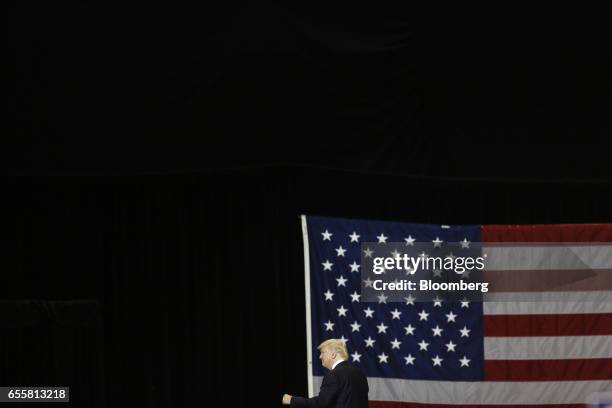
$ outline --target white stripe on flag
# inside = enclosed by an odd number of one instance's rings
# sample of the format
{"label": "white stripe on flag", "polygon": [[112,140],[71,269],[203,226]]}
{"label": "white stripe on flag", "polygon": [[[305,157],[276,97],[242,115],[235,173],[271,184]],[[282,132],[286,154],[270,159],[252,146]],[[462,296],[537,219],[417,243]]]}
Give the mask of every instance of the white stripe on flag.
{"label": "white stripe on flag", "polygon": [[535,270],[539,269],[552,270],[575,270],[598,269],[612,269],[612,245],[595,245],[591,246],[585,245],[559,246],[490,246],[486,243],[481,250],[487,255],[485,266],[485,270]]}
{"label": "white stripe on flag", "polygon": [[486,360],[531,360],[554,359],[591,358],[612,358],[612,336],[558,336],[554,337],[484,337],[484,355]]}
{"label": "white stripe on flag", "polygon": [[[390,379],[369,377],[369,401],[400,401],[418,403],[441,404],[530,404],[581,404],[587,401],[588,396],[596,392],[612,391],[612,381],[580,381],[544,382],[460,382]],[[318,391],[323,377],[315,377],[315,386]]]}

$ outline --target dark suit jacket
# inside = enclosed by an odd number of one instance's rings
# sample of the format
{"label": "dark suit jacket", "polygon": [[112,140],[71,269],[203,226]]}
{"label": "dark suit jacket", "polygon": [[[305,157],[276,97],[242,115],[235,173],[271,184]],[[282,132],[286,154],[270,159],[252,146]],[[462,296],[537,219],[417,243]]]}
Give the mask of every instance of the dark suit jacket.
{"label": "dark suit jacket", "polygon": [[363,371],[349,363],[348,361],[343,361],[325,375],[320,388],[319,395],[312,398],[292,397],[290,407],[293,408],[368,408],[368,386],[367,379]]}

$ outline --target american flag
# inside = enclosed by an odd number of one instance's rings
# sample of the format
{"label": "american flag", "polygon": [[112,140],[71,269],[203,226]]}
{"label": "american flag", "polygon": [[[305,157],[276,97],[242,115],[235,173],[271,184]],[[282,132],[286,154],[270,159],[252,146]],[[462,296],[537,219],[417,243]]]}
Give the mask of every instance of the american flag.
{"label": "american flag", "polygon": [[[309,394],[316,395],[325,370],[316,358],[318,344],[329,338],[343,338],[349,351],[349,360],[363,369],[368,375],[370,407],[458,406],[551,407],[579,407],[603,398],[604,393],[612,393],[612,224],[538,225],[434,225],[307,216],[301,216],[304,240]],[[481,302],[471,301],[447,302],[441,301],[417,302],[407,295],[403,302],[363,302],[361,298],[361,263],[364,241],[382,245],[399,241],[408,246],[418,242],[439,246],[446,242],[481,243],[483,252],[491,254],[487,274],[497,282],[495,295]],[[589,271],[589,279],[559,280],[559,275],[575,273],[578,267]],[[540,285],[550,280],[557,280],[557,285]],[[568,253],[579,256],[568,260]]]}

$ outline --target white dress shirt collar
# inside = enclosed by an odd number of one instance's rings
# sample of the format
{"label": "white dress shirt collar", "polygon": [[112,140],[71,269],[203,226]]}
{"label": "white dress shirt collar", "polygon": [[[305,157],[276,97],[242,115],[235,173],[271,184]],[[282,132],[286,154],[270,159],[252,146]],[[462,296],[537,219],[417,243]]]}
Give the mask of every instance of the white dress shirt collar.
{"label": "white dress shirt collar", "polygon": [[340,363],[346,360],[339,360],[335,362],[332,366],[331,370],[332,370]]}

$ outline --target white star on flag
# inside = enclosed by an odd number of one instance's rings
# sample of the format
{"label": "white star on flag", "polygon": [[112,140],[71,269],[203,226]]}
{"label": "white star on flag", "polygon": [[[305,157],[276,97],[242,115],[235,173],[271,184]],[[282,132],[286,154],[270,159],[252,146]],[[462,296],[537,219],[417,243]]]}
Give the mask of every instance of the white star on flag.
{"label": "white star on flag", "polygon": [[352,239],[351,240],[350,242],[358,242],[360,237],[361,236],[354,231],[353,232],[353,233],[348,236]]}
{"label": "white star on flag", "polygon": [[327,260],[323,263],[322,264],[324,269],[323,269],[324,271],[327,270],[331,271],[332,270],[331,268],[333,265],[334,264],[328,261],[330,260]]}
{"label": "white star on flag", "polygon": [[337,252],[337,256],[340,257],[340,256],[345,257],[345,255],[346,249],[345,249],[341,246],[340,246],[334,250]]}
{"label": "white star on flag", "polygon": [[353,263],[348,266],[351,268],[351,272],[359,272],[360,265],[353,261]]}
{"label": "white star on flag", "polygon": [[386,333],[388,326],[384,325],[383,321],[382,323],[381,321],[380,325],[375,326],[378,328],[378,333]]}
{"label": "white star on flag", "polygon": [[325,300],[328,301],[333,301],[333,299],[334,293],[332,293],[329,289],[324,293],[325,297]]}
{"label": "white star on flag", "polygon": [[331,241],[331,236],[334,234],[330,233],[327,229],[325,232],[321,233],[323,235],[323,239],[324,241],[327,240]]}
{"label": "white star on flag", "polygon": [[374,344],[376,340],[372,339],[370,335],[368,338],[369,339],[365,339],[366,345],[366,347],[373,347]]}
{"label": "white star on flag", "polygon": [[356,321],[355,320],[353,324],[351,324],[352,330],[352,332],[355,332],[356,330],[358,333],[361,326],[361,324],[360,324]]}
{"label": "white star on flag", "polygon": [[437,247],[441,247],[441,244],[445,241],[440,240],[437,236],[435,240],[432,240],[433,245],[434,243],[434,248]]}
{"label": "white star on flag", "polygon": [[464,328],[460,330],[461,334],[461,337],[469,337],[469,332],[472,330],[467,329],[467,326],[464,326]]}
{"label": "white star on flag", "polygon": [[387,356],[384,352],[379,355],[378,354],[379,362],[380,363],[387,363],[388,356]]}
{"label": "white star on flag", "polygon": [[366,313],[366,318],[372,318],[373,316],[374,310],[372,310],[368,305],[368,308],[366,309],[364,309],[365,315]]}
{"label": "white star on flag", "polygon": [[459,360],[461,363],[461,367],[469,367],[469,363],[471,360],[466,358],[465,354],[463,358]]}
{"label": "white star on flag", "polygon": [[455,322],[457,315],[452,312],[452,311],[447,314],[446,313],[447,321],[448,322]]}
{"label": "white star on flag", "polygon": [[414,335],[414,332],[415,328],[410,324],[407,326],[403,328],[406,330],[406,335]]}
{"label": "white star on flag", "polygon": [[382,233],[378,236],[377,237],[379,245],[381,243],[386,244],[386,240],[389,238]]}
{"label": "white star on flag", "polygon": [[414,238],[410,235],[406,238],[403,239],[406,241],[406,246],[414,246],[415,238]]}
{"label": "white star on flag", "polygon": [[447,352],[455,351],[456,343],[455,345],[452,341],[448,341],[450,342],[444,345],[447,347]]}
{"label": "white star on flag", "polygon": [[414,365],[414,361],[415,359],[411,354],[407,354],[409,355],[403,358],[406,360],[406,365]]}
{"label": "white star on flag", "polygon": [[336,279],[336,280],[338,283],[337,287],[342,286],[346,287],[347,278],[346,280],[343,276],[339,276],[341,277]]}
{"label": "white star on flag", "polygon": [[360,361],[361,356],[363,356],[356,351],[350,356],[353,358],[353,362],[360,362]]}
{"label": "white star on flag", "polygon": [[325,331],[333,331],[334,322],[333,324],[332,322],[328,320],[328,322],[324,323],[326,327]]}
{"label": "white star on flag", "polygon": [[424,320],[426,321],[428,319],[429,313],[428,313],[424,310],[422,310],[418,315],[420,316],[419,320]]}
{"label": "white star on flag", "polygon": [[432,357],[433,365],[434,366],[441,366],[443,359],[436,355],[433,359]]}
{"label": "white star on flag", "polygon": [[400,319],[401,312],[396,307],[394,311],[391,311],[392,317],[392,319]]}
{"label": "white star on flag", "polygon": [[402,342],[396,338],[391,342],[392,345],[392,349],[399,349]]}
{"label": "white star on flag", "polygon": [[350,294],[351,298],[351,302],[359,302],[360,300],[360,296],[362,296],[355,291],[353,292],[355,293]]}
{"label": "white star on flag", "polygon": [[427,351],[427,349],[429,345],[430,344],[424,341],[426,340],[422,340],[420,343],[416,343],[419,345],[420,349],[420,350],[424,350]]}
{"label": "white star on flag", "polygon": [[340,316],[346,316],[346,312],[349,310],[343,307],[345,306],[341,305],[340,308],[337,308],[338,314]]}

